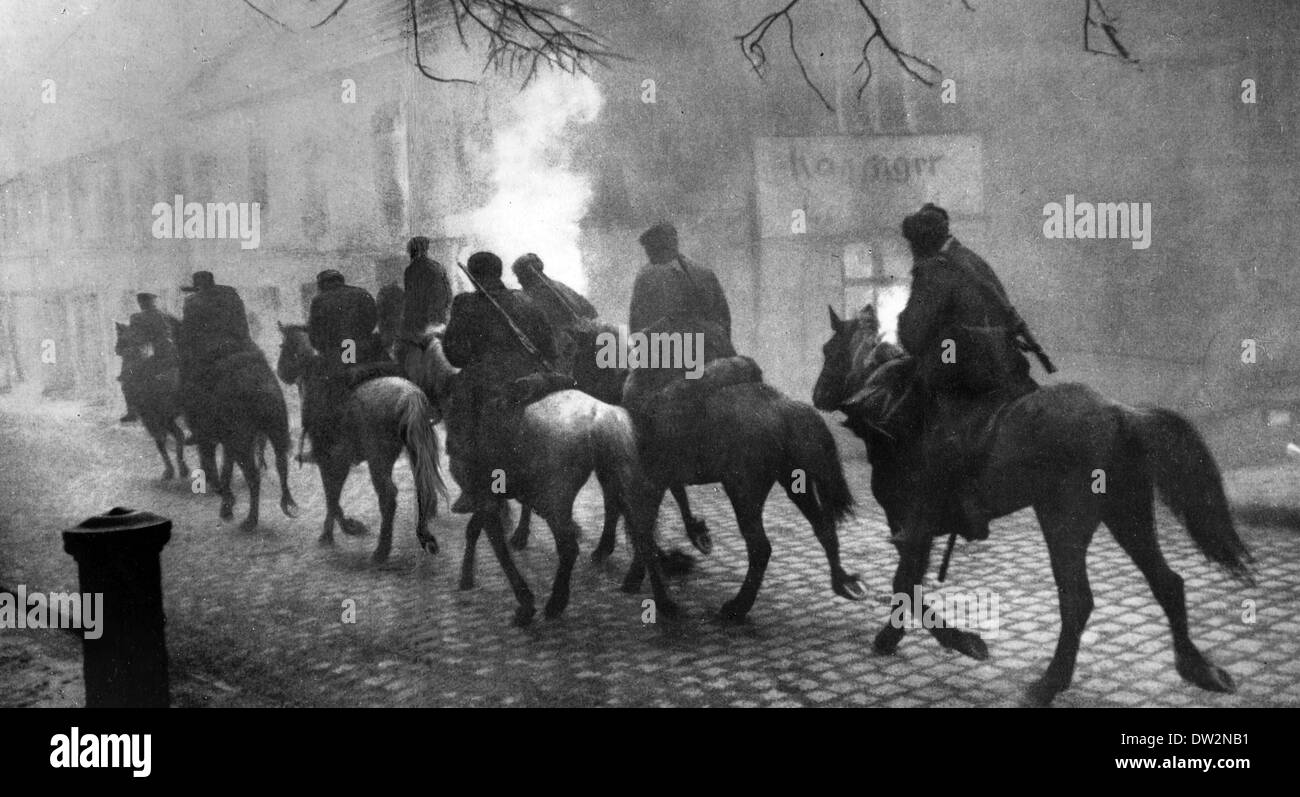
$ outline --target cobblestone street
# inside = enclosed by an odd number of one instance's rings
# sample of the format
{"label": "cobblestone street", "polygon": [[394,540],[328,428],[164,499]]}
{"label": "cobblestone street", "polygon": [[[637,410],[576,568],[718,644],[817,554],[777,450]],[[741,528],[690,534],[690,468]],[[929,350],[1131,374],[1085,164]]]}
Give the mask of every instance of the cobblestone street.
{"label": "cobblestone street", "polygon": [[[160,483],[157,453],[141,428],[118,426],[110,409],[50,403],[35,410],[0,400],[0,584],[42,591],[77,590],[76,570],[58,532],[114,505],[148,509],[176,522],[162,559],[169,650],[177,705],[497,706],[502,705],[797,706],[1010,706],[1048,664],[1059,628],[1056,593],[1041,535],[1030,511],[997,521],[989,542],[957,545],[947,587],[955,591],[991,590],[998,598],[1000,631],[987,635],[991,657],[982,664],[943,649],[924,631],[911,631],[894,657],[873,656],[870,641],[888,616],[887,594],[896,560],[879,509],[871,499],[860,448],[842,452],[859,511],[839,532],[847,568],[860,574],[873,600],[855,605],[832,595],[825,559],[808,525],[782,494],[773,494],[765,516],[774,551],[764,585],[747,624],[728,628],[713,618],[744,577],[745,552],[725,497],[711,487],[691,488],[691,499],[713,529],[714,552],[671,588],[688,615],[681,624],[643,624],[641,599],[617,589],[628,558],[625,537],[606,567],[587,560],[600,526],[601,501],[594,480],[582,494],[577,516],[586,531],[569,608],[561,619],[518,630],[510,624],[515,602],[485,539],[480,542],[477,588],[457,591],[464,519],[441,513],[433,527],[443,550],[429,558],[414,541],[410,470],[403,459],[398,465],[399,512],[392,560],[381,569],[368,561],[377,539],[339,536],[333,550],[316,546],[324,506],[316,468],[292,466],[291,479],[302,516],[288,519],[275,507],[276,477],[263,477],[262,528],[251,535],[218,520],[216,497],[190,495],[188,482]],[[1158,516],[1163,550],[1186,584],[1193,639],[1239,682],[1237,695],[1213,695],[1183,683],[1174,670],[1167,623],[1137,569],[1103,529],[1094,539],[1088,565],[1097,606],[1085,634],[1073,687],[1056,700],[1058,706],[1300,706],[1300,536],[1288,529],[1241,527],[1258,561],[1259,586],[1244,589],[1205,561],[1163,509]],[[81,701],[77,644],[65,631],[0,632],[0,705],[41,705],[57,682],[58,706]],[[1300,471],[1280,465],[1228,472],[1232,499],[1300,506]],[[551,536],[538,520],[530,549],[514,555],[540,602],[548,594],[556,560]],[[356,469],[344,494],[344,507],[377,528],[378,509],[364,469]],[[687,547],[675,508],[666,500],[659,525],[664,545]],[[247,492],[237,478],[237,520],[247,508]],[[342,622],[347,600],[356,601],[356,623]],[[1246,600],[1255,601],[1254,623],[1242,619]]]}

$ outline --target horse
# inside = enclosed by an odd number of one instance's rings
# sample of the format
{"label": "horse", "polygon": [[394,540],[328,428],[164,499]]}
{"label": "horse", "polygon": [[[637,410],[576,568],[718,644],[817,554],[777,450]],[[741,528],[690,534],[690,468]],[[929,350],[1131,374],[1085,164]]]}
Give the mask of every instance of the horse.
{"label": "horse", "polygon": [[153,439],[164,462],[165,468],[161,478],[165,481],[175,478],[177,472],[172,463],[166,447],[168,434],[175,440],[177,464],[182,478],[189,478],[189,468],[184,458],[184,433],[177,421],[183,412],[181,403],[178,364],[174,361],[164,362],[159,359],[149,343],[141,339],[137,330],[115,321],[116,331],[115,353],[123,359],[123,373],[121,377],[125,394],[132,406],[136,407],[145,428]]}
{"label": "horse", "polygon": [[187,414],[192,429],[197,431],[201,467],[206,474],[217,473],[215,452],[219,444],[223,450],[223,463],[218,479],[218,489],[221,500],[219,515],[224,521],[232,519],[235,500],[231,486],[234,464],[238,462],[249,490],[249,511],[240,527],[246,531],[253,531],[259,523],[261,469],[258,456],[267,440],[273,447],[281,489],[280,508],[287,517],[297,517],[297,508],[290,491],[288,476],[288,457],[290,446],[287,411],[283,395],[261,350],[251,344],[245,348],[225,355],[208,364],[202,389],[193,389]]}
{"label": "horse", "polygon": [[[626,369],[601,368],[596,364],[597,338],[602,333],[617,334],[617,328],[612,325],[592,320],[571,333],[578,354],[574,359],[574,378],[579,389],[608,404],[621,404],[623,386],[628,374]],[[685,487],[680,484],[672,484],[669,489],[678,506],[688,539],[702,554],[709,555],[713,549],[707,522],[692,513]],[[605,500],[604,524],[599,542],[593,554],[593,559],[603,561],[612,551],[616,542],[616,533],[619,515],[613,502]],[[526,548],[530,532],[531,507],[523,504],[518,524],[509,542],[512,549],[521,550]],[[671,574],[689,569],[689,557],[674,551],[663,561]]]}
{"label": "horse", "polygon": [[[1177,672],[1185,681],[1213,692],[1235,692],[1232,676],[1207,659],[1190,639],[1183,581],[1160,553],[1153,513],[1155,495],[1172,511],[1204,556],[1247,585],[1252,583],[1251,555],[1234,528],[1217,465],[1197,430],[1179,414],[1162,408],[1134,408],[1107,399],[1083,384],[1061,383],[1042,387],[1007,404],[993,426],[987,454],[966,478],[989,520],[1032,506],[1045,539],[1058,592],[1061,628],[1055,653],[1045,673],[1026,689],[1024,704],[1045,707],[1072,682],[1081,636],[1094,604],[1086,567],[1086,551],[1098,526],[1104,523],[1147,580],[1171,627]],[[847,401],[877,366],[872,347],[863,345],[859,319],[841,320],[831,308],[832,337],[823,347],[824,364],[814,392],[815,405],[825,411],[844,411],[855,431],[869,425]],[[874,459],[878,445],[896,449],[884,453],[882,472],[873,472],[873,484],[893,482],[893,486],[875,494],[891,517],[904,517],[908,507],[909,463],[918,446],[884,436],[863,437]],[[912,595],[927,571],[932,540],[918,545],[899,545],[900,558],[893,582],[894,595]],[[974,633],[946,627],[929,629],[940,644],[980,660],[988,656],[986,644]],[[877,635],[872,646],[880,654],[894,653],[905,631],[901,624],[889,622]],[[1098,469],[1105,475],[1105,490],[1095,491]]]}
{"label": "horse", "polygon": [[[828,559],[833,593],[856,602],[867,596],[857,576],[848,574],[840,564],[838,525],[852,510],[854,500],[844,476],[835,442],[819,413],[809,405],[790,399],[762,381],[723,386],[703,399],[697,461],[656,462],[654,468],[644,468],[652,482],[652,505],[658,506],[666,489],[682,485],[721,483],[730,501],[747,548],[748,570],[738,594],[721,606],[720,615],[725,622],[739,623],[745,620],[757,597],[772,550],[763,523],[763,509],[772,487],[778,482],[810,524]],[[588,379],[607,380],[627,378],[607,368],[575,369],[580,388]],[[646,562],[636,551],[623,588],[636,590],[642,582]]]}
{"label": "horse", "polygon": [[[437,495],[447,495],[439,468],[439,443],[433,427],[433,410],[421,389],[405,378],[387,376],[366,381],[339,398],[342,405],[338,439],[323,447],[312,441],[328,507],[319,544],[333,546],[336,521],[347,535],[358,536],[369,532],[363,523],[344,514],[339,498],[352,466],[366,461],[381,510],[380,538],[371,560],[378,565],[386,561],[390,553],[398,490],[392,478],[393,464],[405,449],[415,481],[417,512],[416,537],[424,551],[435,555],[438,549],[436,540],[426,527],[437,513]],[[312,346],[305,326],[279,324],[282,340],[275,373],[286,383],[299,385],[305,400],[331,400],[321,392],[329,390],[323,359]]]}
{"label": "horse", "polygon": [[[441,326],[431,330],[421,342],[422,346],[407,349],[403,364],[407,377],[420,387],[435,405],[442,406],[450,392],[451,381],[457,369],[448,362],[442,350]],[[578,350],[589,353],[574,365],[579,388],[605,404],[617,405],[621,399],[622,383],[626,376],[625,370],[616,373],[595,367],[595,338],[598,331],[613,331],[614,327],[606,325],[593,325],[586,336],[578,337]],[[712,549],[707,523],[692,514],[684,487],[673,484],[671,491],[680,508],[688,537],[699,551],[707,555]],[[604,525],[599,542],[592,554],[592,561],[604,562],[615,548],[618,521],[621,516],[616,498],[606,495],[604,505]],[[529,538],[532,507],[523,502],[518,524],[508,543],[513,550],[525,550]],[[680,574],[690,569],[689,558],[679,552],[665,553],[660,551],[658,555],[670,574]]]}
{"label": "horse", "polygon": [[[467,524],[460,590],[473,588],[476,546],[480,533],[486,529],[490,543],[519,604],[513,622],[520,627],[528,625],[535,615],[534,596],[513,562],[505,535],[506,499],[513,498],[530,507],[547,522],[554,535],[559,560],[550,596],[544,608],[546,618],[559,617],[570,600],[570,578],[578,551],[579,528],[572,516],[573,502],[594,471],[609,504],[627,519],[627,532],[638,557],[648,565],[658,613],[673,619],[679,612],[666,591],[653,534],[660,494],[653,493],[639,466],[635,434],[630,416],[623,408],[607,404],[579,390],[569,389],[551,393],[525,406],[516,426],[512,453],[501,460],[503,491],[496,495],[495,506],[477,508]],[[640,585],[640,577],[635,584],[623,583],[624,591],[636,592]],[[459,461],[452,459],[453,472],[460,481]]]}

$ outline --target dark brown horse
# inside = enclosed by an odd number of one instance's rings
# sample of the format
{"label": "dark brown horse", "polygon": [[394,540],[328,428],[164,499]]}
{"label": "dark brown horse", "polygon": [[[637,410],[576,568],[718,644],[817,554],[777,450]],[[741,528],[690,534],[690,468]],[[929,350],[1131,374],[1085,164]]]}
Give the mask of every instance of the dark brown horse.
{"label": "dark brown horse", "polygon": [[[1017,399],[1003,409],[982,463],[968,478],[989,520],[1032,506],[1045,538],[1059,595],[1061,630],[1055,654],[1045,674],[1027,689],[1025,703],[1046,706],[1071,683],[1081,636],[1094,604],[1086,568],[1086,552],[1096,528],[1103,522],[1142,572],[1170,622],[1177,671],[1185,680],[1210,691],[1234,692],[1233,678],[1204,657],[1189,636],[1183,579],[1171,569],[1160,552],[1153,515],[1154,498],[1157,493],[1181,523],[1204,555],[1246,583],[1251,583],[1248,551],[1232,524],[1218,466],[1196,430],[1180,415],[1164,409],[1136,409],[1108,400],[1082,384],[1054,384]],[[823,347],[824,365],[813,396],[820,410],[847,412],[850,427],[862,434],[873,463],[873,490],[892,521],[907,517],[918,447],[861,430],[872,428],[847,401],[882,359],[871,356],[875,330],[861,330],[857,319],[843,322],[831,309],[832,339]],[[929,566],[930,540],[918,545],[902,545],[893,585],[895,595],[913,596]],[[929,629],[941,644],[982,660],[988,650],[979,636],[950,626]],[[878,634],[873,645],[879,653],[893,653],[904,634],[904,626],[890,622]],[[1096,490],[1100,470],[1105,487]]]}
{"label": "dark brown horse", "polygon": [[178,364],[174,361],[161,361],[151,350],[151,345],[140,337],[137,331],[122,323],[116,323],[115,353],[123,359],[123,390],[131,405],[137,409],[144,426],[154,441],[165,466],[161,479],[168,480],[175,478],[177,471],[173,466],[166,446],[168,434],[175,440],[177,464],[182,478],[189,478],[189,468],[184,459],[184,433],[177,421],[182,414]]}
{"label": "dark brown horse", "polygon": [[[731,502],[748,554],[748,570],[738,594],[721,606],[720,617],[729,622],[744,621],[758,594],[772,549],[763,524],[763,509],[774,484],[780,484],[792,502],[808,520],[828,559],[833,593],[850,600],[861,600],[867,595],[856,577],[846,572],[840,563],[838,525],[852,511],[853,499],[842,470],[835,442],[818,411],[804,403],[793,401],[762,381],[724,386],[703,400],[695,458],[641,463],[652,486],[653,505],[658,506],[666,490],[688,484],[721,484]],[[580,388],[594,393],[610,387],[591,383],[626,379],[627,374],[612,368],[574,369]],[[644,573],[643,558],[636,553],[623,586],[629,590],[639,587]],[[594,351],[595,338],[585,345]]]}
{"label": "dark brown horse", "polygon": [[200,461],[205,474],[216,474],[216,449],[219,444],[224,452],[218,487],[221,498],[220,517],[224,520],[232,519],[235,500],[231,485],[234,464],[238,462],[249,490],[249,511],[241,526],[247,532],[257,527],[259,520],[261,470],[257,456],[266,440],[273,446],[281,489],[280,506],[285,515],[296,518],[297,508],[290,491],[288,475],[288,460],[290,445],[287,410],[283,394],[261,350],[254,347],[224,357],[210,365],[211,372],[205,376],[212,388],[202,395],[194,397],[194,410],[201,418],[190,417],[191,428],[203,428],[204,436],[199,445]]}

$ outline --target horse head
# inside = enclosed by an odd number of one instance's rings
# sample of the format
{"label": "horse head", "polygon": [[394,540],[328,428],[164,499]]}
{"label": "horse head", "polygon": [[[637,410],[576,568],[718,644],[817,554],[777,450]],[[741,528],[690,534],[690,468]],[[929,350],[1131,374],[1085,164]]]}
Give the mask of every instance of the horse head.
{"label": "horse head", "polygon": [[814,389],[813,400],[817,409],[828,412],[837,410],[867,379],[881,364],[904,354],[900,348],[881,339],[878,320],[873,306],[867,305],[854,319],[841,319],[832,308],[828,307],[833,336],[822,348],[824,364]]}
{"label": "horse head", "polygon": [[141,339],[137,331],[128,325],[119,322],[115,322],[116,332],[115,354],[127,361],[136,362],[146,359],[150,356],[151,345],[147,342]]}
{"label": "horse head", "polygon": [[276,369],[277,376],[287,384],[296,383],[302,376],[309,363],[316,353],[310,342],[306,326],[298,324],[287,325],[277,322],[282,338]]}
{"label": "horse head", "polygon": [[627,377],[627,369],[609,367],[608,358],[599,355],[610,343],[621,347],[625,342],[620,338],[617,326],[595,319],[584,319],[572,327],[568,333],[574,344],[573,376],[578,389],[606,403],[617,405],[621,402],[623,387]]}

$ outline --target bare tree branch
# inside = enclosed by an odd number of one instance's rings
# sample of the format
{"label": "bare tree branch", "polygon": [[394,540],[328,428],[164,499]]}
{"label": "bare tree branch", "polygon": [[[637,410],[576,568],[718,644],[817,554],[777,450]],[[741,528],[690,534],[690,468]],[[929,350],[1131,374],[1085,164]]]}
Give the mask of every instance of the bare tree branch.
{"label": "bare tree branch", "polygon": [[[426,21],[439,8],[451,16],[460,44],[469,50],[471,34],[477,32],[487,36],[487,54],[484,69],[516,75],[522,74],[522,87],[526,87],[543,68],[556,69],[571,74],[589,74],[594,66],[606,67],[614,60],[627,60],[615,51],[597,34],[566,15],[523,0],[407,0],[407,9],[414,50],[415,68],[425,77],[436,82],[471,84],[475,81],[438,76],[423,63],[420,21],[422,11]],[[242,1],[269,22],[292,31],[290,26],[249,0]],[[339,0],[332,11],[310,28],[319,28],[333,21],[351,0]]]}
{"label": "bare tree branch", "polygon": [[[878,41],[908,75],[928,86],[934,86],[941,71],[934,64],[899,47],[887,35],[878,17],[866,0],[854,0],[870,24],[861,52],[860,60],[852,74],[859,74],[865,67],[865,74],[856,94],[859,102],[874,73],[869,56],[871,45]],[[810,77],[795,44],[795,25],[792,13],[801,0],[791,0],[784,7],[763,17],[749,30],[736,38],[746,59],[760,77],[764,77],[767,57],[763,42],[770,29],[779,21],[784,21],[788,30],[789,47],[805,83],[811,88],[829,112],[835,110],[820,89]],[[969,4],[962,0],[968,9]]]}
{"label": "bare tree branch", "polygon": [[[908,76],[929,87],[933,87],[943,72],[933,63],[902,48],[889,38],[870,0],[854,0],[857,7],[865,15],[867,23],[859,60],[853,71],[854,75],[863,74],[855,98],[860,101],[874,74],[869,51],[877,41]],[[788,46],[803,79],[829,112],[835,110],[822,91],[810,77],[796,46],[793,13],[802,0],[789,0],[783,7],[760,18],[751,29],[734,38],[739,42],[743,55],[760,78],[765,76],[768,58],[763,42],[771,28],[779,22],[784,22],[788,31]],[[1118,17],[1109,15],[1099,0],[1086,0],[1083,24],[1083,45],[1086,52],[1116,57],[1131,65],[1139,63],[1119,40]],[[1101,50],[1092,47],[1090,38],[1091,28],[1100,29],[1114,50]],[[968,0],[961,0],[962,7],[971,12],[976,10]]]}
{"label": "bare tree branch", "polygon": [[[1085,0],[1085,10],[1083,22],[1083,46],[1085,52],[1115,57],[1127,63],[1134,64],[1139,63],[1138,59],[1132,57],[1128,51],[1119,40],[1117,26],[1119,21],[1118,16],[1112,17],[1104,8],[1099,0]],[[1104,50],[1096,49],[1091,46],[1089,36],[1092,27],[1100,28],[1110,42],[1113,50]]]}

